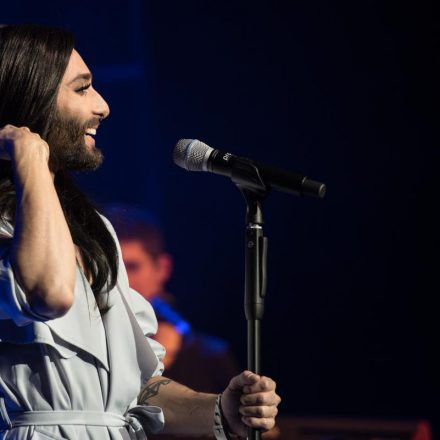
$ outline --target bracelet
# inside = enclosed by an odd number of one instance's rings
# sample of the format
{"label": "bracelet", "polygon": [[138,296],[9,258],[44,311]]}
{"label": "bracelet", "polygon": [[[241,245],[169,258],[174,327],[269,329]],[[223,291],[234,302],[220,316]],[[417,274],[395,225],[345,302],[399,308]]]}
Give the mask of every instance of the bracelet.
{"label": "bracelet", "polygon": [[228,432],[224,429],[223,422],[224,417],[222,412],[221,405],[221,394],[219,394],[216,401],[214,412],[214,420],[213,429],[214,435],[216,440],[232,440]]}

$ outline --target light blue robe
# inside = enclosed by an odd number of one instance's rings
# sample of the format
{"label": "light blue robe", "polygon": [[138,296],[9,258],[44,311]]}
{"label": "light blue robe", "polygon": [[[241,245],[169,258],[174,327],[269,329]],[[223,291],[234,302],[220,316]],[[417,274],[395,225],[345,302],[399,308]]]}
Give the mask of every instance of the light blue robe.
{"label": "light blue robe", "polygon": [[[157,407],[136,407],[136,399],[142,385],[148,378],[162,373],[164,349],[160,344],[150,338],[157,330],[157,321],[151,305],[139,294],[130,288],[118,244],[119,260],[118,284],[109,293],[109,310],[101,317],[92,290],[81,269],[77,266],[74,303],[65,315],[57,319],[49,320],[37,315],[30,307],[23,291],[14,278],[8,255],[13,229],[10,224],[0,222],[0,439],[9,440],[85,439],[102,440],[111,439],[146,438],[139,424],[139,420],[147,432],[156,432],[163,427],[163,412]],[[110,230],[117,241],[112,226],[106,221]]]}

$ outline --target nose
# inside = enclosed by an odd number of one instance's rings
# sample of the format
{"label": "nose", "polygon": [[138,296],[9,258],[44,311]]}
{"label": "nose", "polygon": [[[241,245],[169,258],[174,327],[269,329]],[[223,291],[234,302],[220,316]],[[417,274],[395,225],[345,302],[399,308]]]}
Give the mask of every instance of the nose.
{"label": "nose", "polygon": [[96,99],[94,109],[94,113],[100,117],[100,119],[103,119],[107,117],[110,113],[110,109],[107,103],[101,95],[96,91],[95,90],[96,95]]}

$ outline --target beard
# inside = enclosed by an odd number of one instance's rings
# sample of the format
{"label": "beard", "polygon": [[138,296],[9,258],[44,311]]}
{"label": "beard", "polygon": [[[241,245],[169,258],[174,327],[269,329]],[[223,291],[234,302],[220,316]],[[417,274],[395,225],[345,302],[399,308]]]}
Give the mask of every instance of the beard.
{"label": "beard", "polygon": [[49,161],[51,169],[58,171],[95,171],[102,163],[103,159],[103,155],[101,150],[94,146],[88,146],[85,141],[85,133],[88,128],[99,124],[99,119],[95,118],[88,120],[85,124],[76,119],[62,116],[59,112],[57,112],[47,138],[47,142],[50,149],[50,156]]}

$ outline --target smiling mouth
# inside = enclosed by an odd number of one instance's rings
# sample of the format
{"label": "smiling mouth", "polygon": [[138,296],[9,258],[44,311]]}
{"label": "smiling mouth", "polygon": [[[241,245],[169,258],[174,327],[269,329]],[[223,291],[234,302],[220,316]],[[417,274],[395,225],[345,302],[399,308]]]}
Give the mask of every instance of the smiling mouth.
{"label": "smiling mouth", "polygon": [[90,128],[86,130],[85,135],[88,136],[92,137],[96,135],[96,129],[92,128]]}

